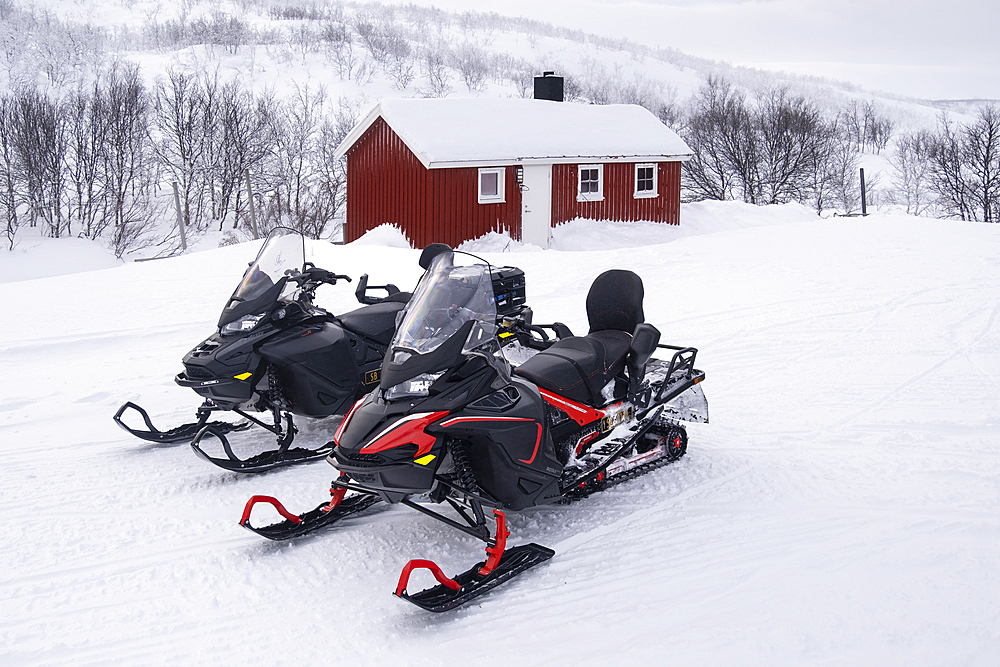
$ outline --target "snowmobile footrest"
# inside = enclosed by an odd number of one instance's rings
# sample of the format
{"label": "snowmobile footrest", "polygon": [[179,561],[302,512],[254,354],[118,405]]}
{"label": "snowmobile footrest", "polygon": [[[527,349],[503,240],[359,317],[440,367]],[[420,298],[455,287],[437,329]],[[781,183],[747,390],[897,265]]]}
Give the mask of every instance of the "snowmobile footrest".
{"label": "snowmobile footrest", "polygon": [[[171,444],[183,442],[190,442],[202,428],[208,426],[216,431],[224,434],[249,428],[250,424],[235,424],[219,421],[207,422],[204,418],[195,423],[184,424],[166,431],[161,431],[154,426],[147,412],[139,406],[131,402],[126,402],[119,409],[112,419],[124,430],[134,436],[147,441],[162,444]],[[138,412],[148,430],[134,429],[123,422],[122,416],[128,409]]]}
{"label": "snowmobile footrest", "polygon": [[[268,539],[275,540],[285,540],[304,535],[334,523],[339,520],[362,511],[379,501],[378,495],[360,494],[343,498],[339,504],[331,508],[329,503],[325,502],[312,510],[297,516],[291,514],[275,499],[269,496],[252,496],[245,507],[240,525],[249,530]],[[282,522],[258,528],[251,525],[249,519],[253,507],[260,502],[271,504],[286,519]]]}
{"label": "snowmobile footrest", "polygon": [[[534,543],[530,543],[508,549],[504,551],[494,569],[485,575],[480,574],[481,570],[486,568],[486,561],[477,564],[465,572],[449,580],[443,573],[438,566],[431,561],[417,560],[410,561],[403,569],[395,595],[431,612],[444,612],[458,607],[498,586],[528,569],[551,558],[556,553],[551,549]],[[411,571],[419,568],[429,568],[440,583],[433,587],[411,595],[407,593],[406,588]]]}

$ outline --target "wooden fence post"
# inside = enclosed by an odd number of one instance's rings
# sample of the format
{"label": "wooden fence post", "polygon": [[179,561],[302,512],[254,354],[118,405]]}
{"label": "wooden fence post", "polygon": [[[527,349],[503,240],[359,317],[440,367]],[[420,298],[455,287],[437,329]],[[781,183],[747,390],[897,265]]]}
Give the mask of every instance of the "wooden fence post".
{"label": "wooden fence post", "polygon": [[172,184],[176,211],[177,213],[177,222],[181,243],[182,250],[186,251],[187,248],[184,222],[180,202],[178,186],[177,182],[175,180]]}
{"label": "wooden fence post", "polygon": [[248,201],[248,205],[252,231],[254,239],[258,239],[259,235],[256,218],[254,207],[254,201],[250,178],[248,169],[244,171],[244,172]]}
{"label": "wooden fence post", "polygon": [[860,168],[861,201],[862,216],[867,216],[867,201],[865,179],[864,169]]}

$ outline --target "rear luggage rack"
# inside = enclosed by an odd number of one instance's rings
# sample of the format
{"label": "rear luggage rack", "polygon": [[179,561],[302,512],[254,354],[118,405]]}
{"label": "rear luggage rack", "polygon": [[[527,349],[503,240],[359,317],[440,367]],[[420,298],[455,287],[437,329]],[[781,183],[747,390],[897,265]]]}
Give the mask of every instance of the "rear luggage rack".
{"label": "rear luggage rack", "polygon": [[[650,359],[646,366],[646,379],[641,390],[635,395],[630,397],[637,406],[638,418],[643,419],[648,411],[659,405],[670,404],[687,391],[691,390],[705,378],[705,372],[694,367],[698,349],[691,347],[683,347],[659,344],[658,348],[676,351],[669,362],[661,359]],[[686,421],[707,421],[707,409],[695,406],[680,408],[675,407],[670,411],[690,416],[679,418]],[[703,402],[695,400],[696,405]],[[700,389],[696,392],[701,395]]]}

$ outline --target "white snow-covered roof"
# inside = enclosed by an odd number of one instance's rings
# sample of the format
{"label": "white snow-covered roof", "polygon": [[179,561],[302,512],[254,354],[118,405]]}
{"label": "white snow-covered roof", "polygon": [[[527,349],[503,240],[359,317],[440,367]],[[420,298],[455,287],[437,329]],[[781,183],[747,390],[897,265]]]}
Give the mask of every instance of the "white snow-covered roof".
{"label": "white snow-covered roof", "polygon": [[353,128],[337,149],[337,158],[343,156],[380,116],[428,169],[463,166],[481,166],[518,163],[565,163],[617,161],[659,161],[688,159],[693,152],[679,136],[660,122],[652,113],[639,105],[595,105],[527,99],[493,98],[463,98],[459,99],[383,99]]}

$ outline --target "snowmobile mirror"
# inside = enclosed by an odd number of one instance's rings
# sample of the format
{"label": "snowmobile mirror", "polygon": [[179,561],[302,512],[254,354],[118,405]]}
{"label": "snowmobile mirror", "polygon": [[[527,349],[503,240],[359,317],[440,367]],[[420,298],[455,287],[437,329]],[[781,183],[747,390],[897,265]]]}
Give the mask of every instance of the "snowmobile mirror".
{"label": "snowmobile mirror", "polygon": [[451,252],[452,248],[446,244],[440,243],[432,243],[425,248],[422,252],[419,261],[420,267],[426,271],[435,257],[446,252]]}

